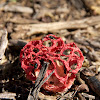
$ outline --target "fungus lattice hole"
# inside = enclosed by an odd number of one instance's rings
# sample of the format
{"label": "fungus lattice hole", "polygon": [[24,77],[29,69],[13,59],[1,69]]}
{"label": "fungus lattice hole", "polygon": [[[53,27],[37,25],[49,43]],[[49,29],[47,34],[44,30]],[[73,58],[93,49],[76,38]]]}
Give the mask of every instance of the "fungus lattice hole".
{"label": "fungus lattice hole", "polygon": [[51,84],[54,84],[54,82],[52,81],[48,82]]}
{"label": "fungus lattice hole", "polygon": [[56,44],[57,47],[62,46],[63,43],[60,41],[59,40]]}
{"label": "fungus lattice hole", "polygon": [[33,68],[31,75],[32,74],[33,77],[35,77],[35,73]]}
{"label": "fungus lattice hole", "polygon": [[68,77],[69,79],[72,75],[72,73],[68,73]]}
{"label": "fungus lattice hole", "polygon": [[69,57],[61,56],[60,57],[61,59],[67,61],[68,61]]}
{"label": "fungus lattice hole", "polygon": [[67,71],[65,65],[64,66],[64,74],[67,74]]}
{"label": "fungus lattice hole", "polygon": [[34,66],[34,64],[33,63],[29,63],[29,66]]}
{"label": "fungus lattice hole", "polygon": [[29,49],[31,46],[32,45],[29,45],[25,46]]}
{"label": "fungus lattice hole", "polygon": [[36,41],[32,43],[35,47],[38,43],[39,45],[39,41]]}
{"label": "fungus lattice hole", "polygon": [[35,60],[36,58],[34,54],[32,54],[32,59]]}
{"label": "fungus lattice hole", "polygon": [[59,60],[53,60],[55,61],[57,66],[63,66],[63,63]]}
{"label": "fungus lattice hole", "polygon": [[79,51],[78,53],[77,51],[75,52],[74,53],[80,57]]}
{"label": "fungus lattice hole", "polygon": [[51,41],[49,40],[45,41],[44,40],[43,45],[45,45],[47,47],[49,47],[53,45]]}
{"label": "fungus lattice hole", "polygon": [[66,75],[66,69],[63,63],[64,62],[58,61],[60,60],[55,60],[56,64],[56,70],[57,74],[61,77],[65,77]]}
{"label": "fungus lattice hole", "polygon": [[32,53],[32,57],[35,57],[34,53],[33,55]]}
{"label": "fungus lattice hole", "polygon": [[74,45],[73,43],[73,47],[76,47],[75,43]]}
{"label": "fungus lattice hole", "polygon": [[56,50],[55,54],[56,52],[56,54],[60,54],[60,50]]}
{"label": "fungus lattice hole", "polygon": [[73,78],[73,74],[72,73],[68,73],[68,78],[66,82],[66,84],[70,84],[70,82],[71,82]]}
{"label": "fungus lattice hole", "polygon": [[73,63],[72,61],[72,65],[70,62],[70,67],[73,71],[74,70],[77,68],[77,63],[75,62]]}
{"label": "fungus lattice hole", "polygon": [[29,53],[25,53],[25,56],[28,56]]}
{"label": "fungus lattice hole", "polygon": [[76,45],[75,44],[71,44],[70,47],[76,47]]}
{"label": "fungus lattice hole", "polygon": [[65,50],[63,53],[64,55],[68,55],[71,54],[71,50],[69,49]]}
{"label": "fungus lattice hole", "polygon": [[51,36],[48,37],[51,39],[55,39],[55,37]]}
{"label": "fungus lattice hole", "polygon": [[53,70],[54,68],[54,66],[52,62],[50,60],[50,63],[48,67],[48,70]]}
{"label": "fungus lattice hole", "polygon": [[36,62],[34,65],[34,69],[35,69],[39,66],[38,65]]}
{"label": "fungus lattice hole", "polygon": [[22,57],[23,59],[25,56],[23,52]]}
{"label": "fungus lattice hole", "polygon": [[33,50],[35,53],[39,52],[39,49],[38,48],[34,48]]}

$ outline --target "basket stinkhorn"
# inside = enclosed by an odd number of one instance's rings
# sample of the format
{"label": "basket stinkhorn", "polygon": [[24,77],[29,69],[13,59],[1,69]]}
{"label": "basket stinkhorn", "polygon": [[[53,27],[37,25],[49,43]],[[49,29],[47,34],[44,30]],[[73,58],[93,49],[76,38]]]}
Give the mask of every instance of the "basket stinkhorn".
{"label": "basket stinkhorn", "polygon": [[80,69],[82,66],[82,65],[84,58],[82,53],[78,47],[73,43],[66,44],[60,37],[56,37],[56,36],[51,34],[49,35],[48,35],[41,40],[32,41],[26,44],[21,51],[20,54],[21,67],[22,67],[26,74],[26,77],[33,82],[35,82],[36,78],[37,78],[40,71],[42,67],[41,62],[41,60],[45,60],[44,61],[49,63],[48,68],[47,70],[44,78],[46,78],[54,69],[54,72],[50,78],[41,86],[46,90],[54,92],[63,92],[70,88],[75,80],[76,74]]}

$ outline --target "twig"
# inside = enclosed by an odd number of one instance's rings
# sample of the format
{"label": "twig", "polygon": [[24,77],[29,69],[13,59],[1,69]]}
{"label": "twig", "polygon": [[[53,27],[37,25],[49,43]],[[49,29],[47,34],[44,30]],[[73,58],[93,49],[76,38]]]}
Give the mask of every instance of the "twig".
{"label": "twig", "polygon": [[37,78],[35,83],[35,87],[30,90],[30,93],[27,100],[37,100],[39,91],[41,87],[50,77],[54,72],[54,71],[51,72],[45,80],[43,80],[47,69],[48,67],[47,63],[44,62],[42,67]]}
{"label": "twig", "polygon": [[16,5],[7,5],[3,7],[2,10],[8,12],[6,11],[15,12],[25,13],[32,14],[33,13],[33,9],[29,7],[27,7]]}
{"label": "twig", "polygon": [[88,79],[88,84],[94,92],[100,96],[100,81],[94,76],[90,76]]}
{"label": "twig", "polygon": [[20,17],[14,16],[16,17],[10,18],[9,17],[4,19],[4,22],[7,22],[5,23],[10,22],[16,24],[30,24],[39,23],[39,21],[30,19]]}
{"label": "twig", "polygon": [[8,34],[6,30],[0,30],[0,39],[1,37],[0,42],[0,64],[2,59],[3,56],[8,43],[7,34]]}
{"label": "twig", "polygon": [[95,99],[95,96],[87,94],[88,93],[82,93],[83,96],[88,98],[91,99]]}
{"label": "twig", "polygon": [[[50,32],[52,32],[64,29],[81,29],[82,27],[82,29],[86,28],[90,26],[94,26],[95,25],[100,24],[100,16],[94,16],[96,17],[91,17],[80,20],[69,21],[65,22],[60,22],[48,23],[34,24],[20,25],[16,25],[15,29],[14,27],[15,33],[12,33],[11,37],[14,38],[18,39],[19,38],[26,38],[28,36],[32,36],[30,35],[41,33],[41,32],[45,34],[45,33]],[[20,33],[20,30],[23,30],[23,33]],[[17,33],[17,37],[16,35]]]}

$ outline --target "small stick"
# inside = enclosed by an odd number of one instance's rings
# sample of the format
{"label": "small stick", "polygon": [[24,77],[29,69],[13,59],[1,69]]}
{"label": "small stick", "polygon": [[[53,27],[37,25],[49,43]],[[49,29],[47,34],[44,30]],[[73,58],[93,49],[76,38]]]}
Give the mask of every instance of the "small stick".
{"label": "small stick", "polygon": [[88,98],[91,99],[95,99],[95,96],[87,94],[88,93],[82,93],[83,96]]}
{"label": "small stick", "polygon": [[0,64],[2,59],[2,58],[4,55],[5,51],[7,47],[8,41],[7,36],[8,34],[6,30],[4,29],[5,30],[0,30]]}

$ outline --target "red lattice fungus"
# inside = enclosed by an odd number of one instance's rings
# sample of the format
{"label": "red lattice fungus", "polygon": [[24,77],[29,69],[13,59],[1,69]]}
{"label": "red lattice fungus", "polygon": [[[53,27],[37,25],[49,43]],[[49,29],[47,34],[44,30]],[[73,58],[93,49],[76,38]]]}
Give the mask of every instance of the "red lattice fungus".
{"label": "red lattice fungus", "polygon": [[82,53],[79,48],[74,44],[76,43],[65,44],[61,38],[51,34],[49,35],[48,35],[41,40],[33,41],[30,42],[24,46],[20,53],[20,57],[21,65],[24,70],[26,74],[26,77],[34,82],[35,82],[36,79],[42,66],[41,64],[41,60],[44,60],[45,62],[49,62],[48,68],[45,75],[45,79],[53,70],[55,70],[53,74],[42,86],[44,89],[49,91],[56,92],[63,92],[70,88],[72,85],[75,79],[76,75],[75,75],[80,69],[82,65],[84,58]]}

